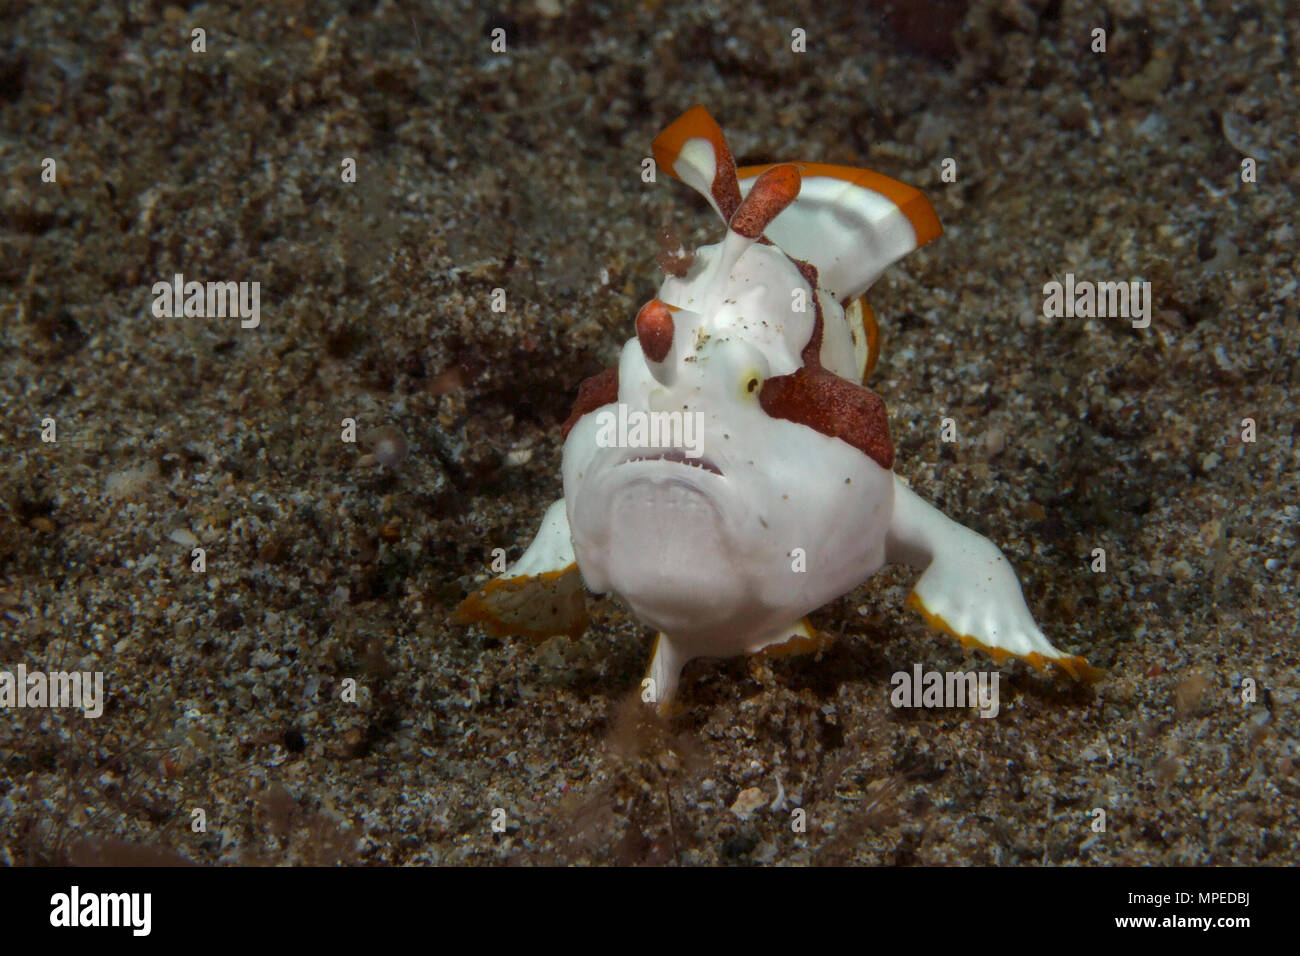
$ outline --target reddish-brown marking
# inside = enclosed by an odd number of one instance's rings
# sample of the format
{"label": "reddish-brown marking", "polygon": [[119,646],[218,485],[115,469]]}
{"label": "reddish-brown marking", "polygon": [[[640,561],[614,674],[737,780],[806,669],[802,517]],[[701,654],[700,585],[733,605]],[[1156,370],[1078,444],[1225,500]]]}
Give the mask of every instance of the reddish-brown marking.
{"label": "reddish-brown marking", "polygon": [[746,238],[757,239],[777,215],[798,197],[801,185],[801,178],[796,166],[785,164],[772,167],[760,175],[730,221],[730,228]]}
{"label": "reddish-brown marking", "polygon": [[719,208],[724,219],[729,221],[741,202],[741,197],[736,165],[727,145],[723,139],[721,152],[716,157],[716,170],[711,190],[713,197]]}
{"label": "reddish-brown marking", "polygon": [[580,384],[578,394],[569,417],[562,426],[562,439],[567,437],[569,432],[583,416],[599,408],[617,401],[618,392],[618,367],[612,366],[593,376],[586,379]]}
{"label": "reddish-brown marking", "polygon": [[673,320],[668,305],[657,299],[652,299],[643,306],[637,316],[635,325],[639,342],[647,359],[656,362],[662,362],[671,348],[674,330]]}
{"label": "reddish-brown marking", "polygon": [[823,327],[823,316],[817,294],[817,271],[810,263],[791,258],[810,287],[815,311],[814,330],[802,353],[803,367],[790,374],[766,379],[760,391],[760,405],[769,416],[802,424],[830,437],[842,440],[861,451],[886,470],[893,468],[894,452],[889,431],[887,410],[882,399],[872,391],[842,378],[823,367],[820,362]]}
{"label": "reddish-brown marking", "polygon": [[695,258],[695,253],[686,249],[670,226],[665,226],[659,231],[658,236],[661,250],[658,256],[658,264],[662,271],[666,274],[681,278],[686,276]]}

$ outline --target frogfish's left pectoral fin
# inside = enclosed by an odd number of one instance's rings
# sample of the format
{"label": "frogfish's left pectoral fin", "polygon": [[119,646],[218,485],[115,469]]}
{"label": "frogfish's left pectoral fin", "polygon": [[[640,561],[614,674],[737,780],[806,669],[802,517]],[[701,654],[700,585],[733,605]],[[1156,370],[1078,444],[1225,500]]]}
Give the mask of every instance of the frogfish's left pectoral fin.
{"label": "frogfish's left pectoral fin", "polygon": [[931,626],[956,638],[963,646],[984,649],[998,664],[1008,657],[1020,657],[1042,672],[1050,663],[1078,680],[1097,681],[1104,673],[1088,664],[1082,657],[1065,654],[1053,646],[1034,622],[1009,561],[990,540],[951,520],[917,496],[896,475],[894,509],[886,545],[887,561],[926,569],[907,600]]}
{"label": "frogfish's left pectoral fin", "polygon": [[559,499],[548,508],[536,537],[519,560],[504,573],[465,599],[454,613],[458,622],[482,624],[496,636],[514,635],[542,639],[557,635],[580,636],[588,626],[583,584],[573,550],[564,499]]}

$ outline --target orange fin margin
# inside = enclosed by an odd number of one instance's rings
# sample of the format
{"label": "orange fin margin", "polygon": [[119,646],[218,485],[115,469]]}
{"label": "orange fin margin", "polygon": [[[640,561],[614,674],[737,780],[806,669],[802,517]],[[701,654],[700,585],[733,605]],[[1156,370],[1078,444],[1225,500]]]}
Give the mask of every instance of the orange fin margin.
{"label": "orange fin margin", "polygon": [[[883,174],[867,169],[814,162],[792,161],[803,177],[824,176],[841,180],[883,195],[898,207],[911,224],[916,236],[916,248],[922,247],[942,234],[942,226],[929,200],[917,189]],[[744,180],[757,176],[778,163],[740,167],[737,172],[739,179]]]}
{"label": "orange fin margin", "polygon": [[464,599],[453,614],[453,620],[459,623],[484,625],[495,637],[520,636],[542,640],[558,635],[574,638],[581,636],[589,624],[580,576],[576,563],[564,569],[528,576],[496,578]]}
{"label": "orange fin margin", "polygon": [[791,634],[789,638],[780,643],[770,644],[760,649],[753,655],[769,660],[820,652],[831,645],[834,640],[833,635],[822,633],[812,626],[810,620],[805,617],[801,622],[809,634]]}
{"label": "orange fin margin", "polygon": [[1048,664],[1054,665],[1074,679],[1094,683],[1105,677],[1105,671],[1089,665],[1083,657],[1069,655],[1058,658],[1049,658],[1037,651],[1026,655],[1019,655],[1001,648],[985,644],[972,636],[959,634],[941,617],[928,611],[914,591],[908,594],[906,604],[918,612],[932,629],[945,633],[954,638],[964,647],[982,650],[999,666],[1010,657],[1024,660],[1041,673],[1046,672]]}

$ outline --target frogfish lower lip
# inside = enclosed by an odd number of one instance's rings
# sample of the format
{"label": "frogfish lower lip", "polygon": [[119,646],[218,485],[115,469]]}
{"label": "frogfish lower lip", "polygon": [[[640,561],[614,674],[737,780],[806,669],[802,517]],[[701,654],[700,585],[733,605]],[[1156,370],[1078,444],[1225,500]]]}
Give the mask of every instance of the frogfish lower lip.
{"label": "frogfish lower lip", "polygon": [[658,461],[694,467],[720,476],[724,474],[715,463],[704,457],[689,458],[682,449],[670,449],[660,452],[651,452],[630,458],[619,464],[629,464],[637,462]]}

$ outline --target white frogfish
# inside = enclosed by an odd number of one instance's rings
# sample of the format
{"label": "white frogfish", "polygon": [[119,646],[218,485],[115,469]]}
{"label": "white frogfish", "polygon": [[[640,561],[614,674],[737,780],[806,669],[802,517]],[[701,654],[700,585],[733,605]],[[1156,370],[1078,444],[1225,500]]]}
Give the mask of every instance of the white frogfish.
{"label": "white frogfish", "polygon": [[728,227],[723,241],[672,259],[657,295],[642,307],[617,365],[583,382],[572,414],[563,427],[563,498],[551,505],[533,542],[513,566],[463,602],[457,616],[501,634],[578,635],[587,623],[582,589],[615,596],[658,635],[643,690],[661,707],[673,698],[683,666],[693,658],[806,651],[823,645],[805,615],[862,584],[887,562],[924,569],[908,599],[930,625],[1001,660],[1019,656],[1041,670],[1049,663],[1080,679],[1098,675],[1082,658],[1058,651],[1035,624],[1010,563],[994,544],[923,502],[893,470],[894,456],[884,401],[862,384],[876,360],[876,320],[861,297],[889,264],[941,234],[931,204],[916,189],[869,170],[805,162],[736,168],[719,126],[699,105],[672,123],[652,144],[657,166],[702,194]]}

